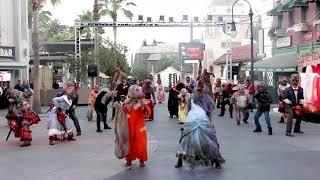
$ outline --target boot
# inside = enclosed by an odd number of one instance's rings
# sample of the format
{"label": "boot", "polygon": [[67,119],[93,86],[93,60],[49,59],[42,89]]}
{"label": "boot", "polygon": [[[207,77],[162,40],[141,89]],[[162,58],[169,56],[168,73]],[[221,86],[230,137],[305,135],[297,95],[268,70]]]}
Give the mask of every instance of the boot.
{"label": "boot", "polygon": [[272,127],[269,127],[268,130],[268,135],[272,135]]}
{"label": "boot", "polygon": [[179,168],[183,166],[183,163],[181,158],[178,158],[178,160],[175,166],[175,168]]}
{"label": "boot", "polygon": [[218,169],[222,169],[221,163],[217,162],[215,162],[215,168]]}
{"label": "boot", "polygon": [[104,127],[104,129],[113,129],[107,125],[109,124],[105,124]]}
{"label": "boot", "polygon": [[291,132],[286,132],[286,136],[290,137],[294,137],[294,134],[293,136]]}
{"label": "boot", "polygon": [[259,127],[255,127],[257,128],[252,132],[262,132],[262,130],[260,126]]}
{"label": "boot", "polygon": [[233,118],[233,114],[234,113],[230,112],[230,118]]}
{"label": "boot", "polygon": [[23,143],[19,146],[22,147],[26,147],[31,145],[30,141],[26,140],[27,141],[23,141]]}
{"label": "boot", "polygon": [[55,137],[51,136],[49,138],[49,145],[54,145],[54,138]]}
{"label": "boot", "polygon": [[96,129],[98,130],[96,132],[100,133],[104,132],[100,129]]}
{"label": "boot", "polygon": [[132,164],[132,162],[131,161],[127,161],[125,165],[127,167],[131,166]]}
{"label": "boot", "polygon": [[68,134],[68,138],[67,136],[68,141],[75,141],[76,140],[73,136],[73,134]]}
{"label": "boot", "polygon": [[145,165],[144,161],[140,160],[140,167],[145,167]]}
{"label": "boot", "polygon": [[277,123],[284,123],[284,117],[281,117],[279,122]]}

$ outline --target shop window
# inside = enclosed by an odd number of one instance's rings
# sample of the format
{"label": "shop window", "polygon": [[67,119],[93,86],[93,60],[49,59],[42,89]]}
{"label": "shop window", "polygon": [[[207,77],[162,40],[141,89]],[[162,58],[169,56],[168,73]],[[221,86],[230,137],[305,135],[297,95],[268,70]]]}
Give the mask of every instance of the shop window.
{"label": "shop window", "polygon": [[289,22],[288,23],[289,27],[292,27],[294,24],[293,16],[293,12],[291,10],[289,13],[289,19],[288,17]]}
{"label": "shop window", "polygon": [[307,22],[308,14],[308,6],[303,6],[305,7],[301,7],[301,14],[302,12],[301,17],[301,21],[302,23],[306,23]]}
{"label": "shop window", "polygon": [[283,20],[283,16],[281,15],[279,15],[278,18],[278,26],[276,27],[281,28],[282,26]]}

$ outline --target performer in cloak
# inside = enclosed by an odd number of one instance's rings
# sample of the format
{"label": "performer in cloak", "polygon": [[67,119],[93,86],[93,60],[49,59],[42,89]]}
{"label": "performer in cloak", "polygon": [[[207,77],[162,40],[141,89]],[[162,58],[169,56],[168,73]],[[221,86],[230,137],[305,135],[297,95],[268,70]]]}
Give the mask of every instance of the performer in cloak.
{"label": "performer in cloak", "polygon": [[217,108],[220,108],[221,104],[221,94],[220,96],[222,88],[222,83],[220,78],[217,78],[216,80],[216,84],[215,82],[213,90],[214,98],[214,99],[217,104]]}
{"label": "performer in cloak", "polygon": [[195,91],[188,101],[188,115],[181,134],[180,141],[179,149],[177,153],[178,160],[175,166],[177,168],[183,167],[183,162],[191,165],[192,167],[197,166],[214,166],[219,169],[221,168],[221,164],[225,162],[225,161],[220,152],[220,147],[217,139],[215,130],[211,120],[211,114],[214,109],[214,103],[212,99],[204,90],[204,83],[201,79],[197,83]]}
{"label": "performer in cloak", "polygon": [[[131,166],[134,160],[138,159],[140,163],[140,167],[145,167],[145,161],[147,161],[147,138],[145,121],[144,114],[144,110],[150,111],[148,104],[148,102],[142,99],[143,91],[142,93],[142,88],[136,85],[132,85],[129,89],[128,97],[123,104],[117,103],[115,104],[116,110],[116,118],[122,117],[122,119],[115,119],[116,139],[116,154],[119,159],[125,156],[126,161],[126,166]],[[129,136],[129,143],[125,143],[126,139],[123,135],[125,135],[126,129],[119,129],[119,127],[126,127],[126,123],[122,123],[120,122],[127,120],[127,124]],[[126,144],[129,144],[129,148],[127,148]],[[124,112],[124,115],[118,115]],[[119,149],[118,145],[124,145],[120,147]],[[126,149],[130,150],[126,152]],[[118,125],[122,124],[122,126]]]}
{"label": "performer in cloak", "polygon": [[207,69],[204,69],[202,74],[197,78],[200,79],[205,83],[205,89],[208,94],[212,99],[213,97],[213,92],[212,87],[211,80],[210,76],[213,75],[211,76],[215,77],[213,73],[211,73],[207,72]]}
{"label": "performer in cloak", "polygon": [[73,88],[69,88],[67,89],[66,90],[66,94],[59,97],[57,97],[53,98],[53,102],[52,106],[49,111],[48,116],[48,127],[49,131],[48,133],[49,139],[49,143],[50,145],[54,145],[54,141],[58,141],[58,140],[62,141],[66,139],[69,141],[71,141],[75,140],[74,137],[72,122],[67,113],[67,112],[70,108],[72,104],[72,97],[70,96],[73,90]]}
{"label": "performer in cloak", "polygon": [[10,89],[8,95],[9,105],[9,109],[8,113],[6,117],[8,119],[10,130],[6,140],[8,140],[9,136],[10,136],[11,132],[14,132],[15,137],[20,139],[21,142],[20,147],[24,147],[29,146],[31,145],[32,137],[32,132],[29,127],[34,124],[36,124],[41,121],[38,115],[33,111],[32,110],[30,105],[28,101],[29,100],[32,93],[28,93],[27,91],[21,92],[15,89]]}
{"label": "performer in cloak", "polygon": [[245,124],[248,124],[249,115],[249,105],[252,101],[252,98],[242,85],[240,85],[234,89],[237,89],[237,92],[234,93],[231,98],[231,103],[234,104],[236,116],[236,119],[237,125],[240,125],[241,117],[243,117],[243,119],[242,119]]}
{"label": "performer in cloak", "polygon": [[290,87],[290,85],[287,81],[287,79],[288,78],[284,77],[280,80],[278,87],[279,102],[279,106],[278,110],[281,115],[280,120],[278,123],[284,123],[286,118],[287,118],[287,116],[285,112],[285,107],[286,105],[284,101],[283,102],[284,98],[284,93],[286,88]]}
{"label": "performer in cloak", "polygon": [[177,116],[178,118],[178,112],[179,100],[178,96],[180,93],[181,89],[185,88],[184,84],[182,82],[178,82],[174,87],[169,90],[168,106],[168,110],[171,118],[173,118],[173,116]]}
{"label": "performer in cloak", "polygon": [[120,68],[116,68],[115,74],[113,80],[112,84],[111,85],[111,90],[115,90],[118,86],[120,84],[124,81],[122,80],[126,80],[128,79],[127,75],[123,72],[122,72]]}
{"label": "performer in cloak", "polygon": [[154,93],[153,88],[151,85],[151,81],[152,80],[148,79],[147,78],[145,86],[142,88],[144,96],[145,99],[149,101],[149,104],[148,105],[151,111],[150,118],[149,116],[148,120],[153,121],[154,119],[154,107],[156,104],[156,98]]}

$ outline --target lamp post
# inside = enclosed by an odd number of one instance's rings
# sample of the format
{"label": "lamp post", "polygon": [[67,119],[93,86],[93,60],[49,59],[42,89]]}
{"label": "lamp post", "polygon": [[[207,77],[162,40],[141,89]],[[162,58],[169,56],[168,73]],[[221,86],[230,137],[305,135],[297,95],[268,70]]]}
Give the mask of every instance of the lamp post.
{"label": "lamp post", "polygon": [[[100,87],[100,77],[99,56],[99,46],[98,31],[98,27],[95,27],[94,30],[94,49],[95,59],[95,63],[97,67],[97,75],[95,85],[98,85],[96,86]],[[94,0],[94,21],[97,22],[98,22],[99,18],[99,7],[98,0]],[[92,89],[94,84],[94,79],[92,77]]]}
{"label": "lamp post", "polygon": [[[251,53],[251,72],[250,70],[251,81],[254,82],[254,62],[253,45],[253,14],[252,7],[249,1],[247,0],[242,0],[248,3],[250,7],[249,14],[248,13],[250,20],[250,29],[251,33],[250,37]],[[236,26],[234,21],[233,12],[234,5],[239,1],[241,0],[237,0],[233,3],[232,8],[232,18],[231,29],[231,33],[234,34],[236,33]]]}

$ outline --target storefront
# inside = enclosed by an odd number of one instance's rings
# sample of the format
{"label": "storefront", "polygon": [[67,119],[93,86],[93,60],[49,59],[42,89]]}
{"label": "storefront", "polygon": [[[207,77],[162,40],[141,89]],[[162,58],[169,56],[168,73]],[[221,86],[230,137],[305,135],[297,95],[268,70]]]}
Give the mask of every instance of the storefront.
{"label": "storefront", "polygon": [[304,89],[305,106],[304,106],[306,118],[309,119],[315,120],[319,122],[320,122],[320,49],[316,49],[309,53],[300,54],[298,57],[298,63],[299,73],[301,77],[301,85]]}

